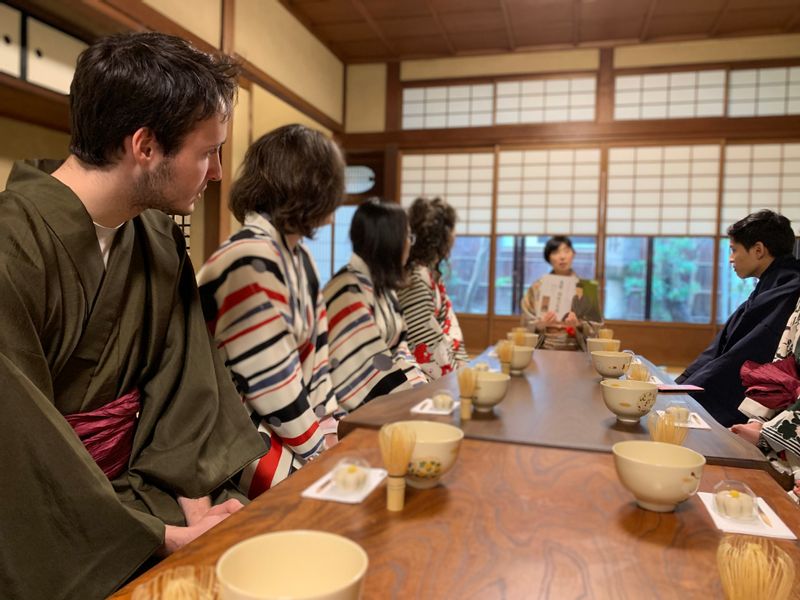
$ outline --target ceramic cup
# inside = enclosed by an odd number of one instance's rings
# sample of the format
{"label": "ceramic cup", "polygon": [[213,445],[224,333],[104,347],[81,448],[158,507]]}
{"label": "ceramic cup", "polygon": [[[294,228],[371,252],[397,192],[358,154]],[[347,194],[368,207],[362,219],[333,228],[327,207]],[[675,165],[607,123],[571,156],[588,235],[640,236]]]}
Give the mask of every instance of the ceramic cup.
{"label": "ceramic cup", "polygon": [[507,339],[515,343],[516,337],[521,337],[523,342],[522,346],[529,346],[535,348],[538,342],[539,336],[538,334],[528,332],[524,332],[516,333],[512,331],[507,334]]}
{"label": "ceramic cup", "polygon": [[510,367],[510,375],[521,375],[525,368],[530,364],[534,350],[534,346],[520,346],[514,345]]}
{"label": "ceramic cup", "polygon": [[473,399],[473,405],[476,411],[484,413],[490,413],[494,406],[503,400],[508,388],[510,377],[508,374],[490,371],[486,372],[479,372],[477,375],[475,395]]}
{"label": "ceramic cup", "polygon": [[600,351],[609,351],[618,352],[622,341],[613,339],[593,338],[586,338],[587,349],[589,352]]}
{"label": "ceramic cup", "polygon": [[264,534],[244,540],[231,547],[217,560],[216,571],[221,600],[274,600],[290,598],[308,600],[359,600],[368,563],[368,556],[361,546],[342,536],[320,531],[300,530],[291,530]]}
{"label": "ceramic cup", "polygon": [[601,376],[609,378],[619,378],[626,372],[634,356],[632,352],[592,351],[591,354],[593,366]]}
{"label": "ceramic cup", "polygon": [[658,512],[672,512],[677,505],[696,493],[701,480],[705,457],[691,449],[678,445],[660,442],[637,440],[628,440],[614,444],[612,451],[617,474],[623,486],[633,493],[637,503],[642,508]]}
{"label": "ceramic cup", "polygon": [[641,417],[649,413],[655,403],[658,389],[658,385],[653,383],[630,380],[607,379],[600,382],[603,400],[609,410],[616,415],[617,420],[624,423],[638,423]]}
{"label": "ceramic cup", "polygon": [[416,438],[414,449],[411,456],[406,481],[409,486],[420,489],[427,489],[436,486],[442,476],[452,468],[456,460],[464,434],[462,430],[452,425],[432,421],[414,420],[399,422],[414,431]]}

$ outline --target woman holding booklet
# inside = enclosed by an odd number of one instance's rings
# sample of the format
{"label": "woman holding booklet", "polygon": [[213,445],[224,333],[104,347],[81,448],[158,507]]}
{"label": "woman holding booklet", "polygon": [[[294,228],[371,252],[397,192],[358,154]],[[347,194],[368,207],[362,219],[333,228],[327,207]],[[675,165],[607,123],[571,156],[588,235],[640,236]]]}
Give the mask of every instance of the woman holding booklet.
{"label": "woman holding booklet", "polygon": [[575,253],[571,240],[565,236],[554,236],[547,241],[544,250],[544,258],[552,267],[552,271],[532,284],[521,300],[522,321],[524,325],[544,334],[544,348],[550,349],[571,350],[578,349],[577,335],[591,336],[602,324],[602,319],[597,298],[597,283],[592,281],[580,279],[572,267]]}

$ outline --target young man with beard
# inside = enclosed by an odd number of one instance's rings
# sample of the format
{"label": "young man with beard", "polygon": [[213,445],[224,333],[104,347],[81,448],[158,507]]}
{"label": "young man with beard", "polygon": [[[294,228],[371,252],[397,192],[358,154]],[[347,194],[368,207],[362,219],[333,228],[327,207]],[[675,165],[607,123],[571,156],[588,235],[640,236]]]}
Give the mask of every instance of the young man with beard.
{"label": "young man with beard", "polygon": [[219,157],[235,95],[237,70],[227,57],[202,54],[182,40],[153,32],[106,37],[80,55],[70,93],[72,128],[70,156],[50,174],[35,164],[16,163],[0,200],[0,374],[0,421],[5,426],[0,443],[0,464],[4,473],[0,525],[0,598],[104,598],[153,555],[173,552],[240,508],[242,496],[228,480],[267,449],[250,424],[225,369],[211,345],[203,318],[193,271],[180,230],[166,213],[189,215],[209,181],[221,178]]}

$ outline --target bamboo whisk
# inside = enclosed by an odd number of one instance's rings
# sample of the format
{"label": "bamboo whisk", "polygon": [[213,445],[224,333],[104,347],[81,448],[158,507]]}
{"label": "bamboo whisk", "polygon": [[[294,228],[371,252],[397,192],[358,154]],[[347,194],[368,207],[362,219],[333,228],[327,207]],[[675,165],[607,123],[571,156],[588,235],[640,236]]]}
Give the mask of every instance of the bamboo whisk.
{"label": "bamboo whisk", "polygon": [[132,600],[217,600],[218,592],[214,567],[182,566],[165,571],[155,578],[135,588],[132,595]]}
{"label": "bamboo whisk", "polygon": [[462,421],[471,419],[472,413],[472,399],[474,395],[477,381],[477,373],[473,368],[467,367],[462,367],[458,372],[458,378],[460,401],[460,414]]}
{"label": "bamboo whisk", "polygon": [[514,345],[522,346],[526,345],[525,344],[526,331],[517,330],[512,332],[512,336]]}
{"label": "bamboo whisk", "polygon": [[650,436],[653,441],[664,442],[678,445],[682,445],[688,433],[688,427],[678,424],[673,414],[665,412],[660,415],[654,411],[648,416],[648,425]]}
{"label": "bamboo whisk", "polygon": [[407,426],[400,424],[387,424],[382,426],[379,432],[379,445],[383,461],[388,473],[387,488],[387,509],[391,511],[400,511],[404,508],[405,482],[405,476],[407,472],[409,463],[416,441],[415,432]]}
{"label": "bamboo whisk", "polygon": [[501,369],[504,373],[508,373],[510,369],[510,363],[512,358],[514,345],[510,340],[500,340],[495,347],[496,353],[501,364]]}
{"label": "bamboo whisk", "polygon": [[738,536],[726,536],[720,543],[717,552],[717,563],[724,591],[728,600],[787,600],[792,592],[795,578],[795,566],[790,556],[773,542],[765,538]]}

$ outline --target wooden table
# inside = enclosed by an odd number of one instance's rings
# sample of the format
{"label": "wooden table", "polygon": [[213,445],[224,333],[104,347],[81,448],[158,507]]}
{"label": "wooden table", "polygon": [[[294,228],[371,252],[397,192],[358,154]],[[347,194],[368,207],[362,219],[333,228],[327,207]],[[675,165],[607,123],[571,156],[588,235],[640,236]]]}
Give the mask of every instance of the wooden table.
{"label": "wooden table", "polygon": [[[452,423],[462,428],[467,438],[593,451],[610,452],[613,443],[629,439],[650,439],[645,417],[636,426],[619,423],[603,402],[599,376],[592,366],[590,356],[581,352],[537,350],[524,376],[512,376],[506,397],[487,417],[475,412],[471,421],[461,422],[458,411],[447,417],[411,414],[409,409],[423,399],[446,389],[458,397],[457,377],[453,372],[437,381],[406,391],[375,399],[347,416],[339,425],[340,437],[357,427],[378,428],[385,423],[412,418],[437,420]],[[710,426],[711,430],[691,429],[684,444],[706,456],[708,463],[768,469],[768,463],[760,451],[719,424],[695,401],[687,395],[681,395],[693,410],[702,416]],[[677,396],[659,394],[655,409],[663,408]],[[496,359],[490,359],[485,352],[476,360],[484,360],[497,367]]]}
{"label": "wooden table", "polygon": [[[363,545],[370,558],[364,589],[364,599],[539,598],[650,599],[723,598],[714,554],[723,534],[716,529],[698,497],[692,497],[673,513],[655,513],[639,509],[616,477],[612,455],[464,439],[456,466],[435,489],[408,491],[404,511],[393,515],[385,510],[385,489],[382,485],[361,504],[353,505],[302,499],[299,494],[346,455],[358,455],[374,465],[380,464],[376,432],[362,429],[352,432],[339,445],[123,589],[114,598],[129,598],[134,587],[165,569],[181,565],[211,565],[233,543],[260,533],[298,528],[317,529],[341,534]],[[709,491],[720,479],[744,480],[758,495],[763,497],[794,532],[800,532],[800,511],[766,473],[758,470],[706,465],[700,490]],[[800,565],[800,546],[795,542],[777,541]]]}

